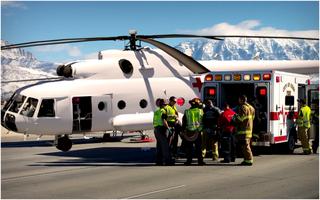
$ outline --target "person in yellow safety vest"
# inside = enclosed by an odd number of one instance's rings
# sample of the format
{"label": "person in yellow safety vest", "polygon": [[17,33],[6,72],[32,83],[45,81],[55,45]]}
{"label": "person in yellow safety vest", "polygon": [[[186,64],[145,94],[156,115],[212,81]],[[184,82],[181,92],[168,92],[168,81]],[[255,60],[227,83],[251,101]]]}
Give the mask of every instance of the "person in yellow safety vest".
{"label": "person in yellow safety vest", "polygon": [[193,98],[195,99],[190,100],[191,107],[185,111],[183,118],[182,129],[182,134],[185,145],[186,151],[187,161],[183,164],[187,165],[191,165],[192,161],[192,154],[193,144],[195,144],[195,152],[198,159],[198,165],[205,165],[204,161],[203,160],[201,149],[201,133],[203,128],[202,125],[203,112],[199,109],[198,105],[200,100],[197,98]]}
{"label": "person in yellow safety vest", "polygon": [[158,108],[154,113],[153,121],[154,131],[155,137],[157,142],[156,145],[156,165],[172,165],[174,164],[172,160],[171,159],[167,137],[167,135],[168,125],[166,120],[167,116],[166,115],[166,111],[164,108],[166,104],[165,100],[163,99],[157,99],[156,102],[156,106],[157,104]]}
{"label": "person in yellow safety vest", "polygon": [[239,105],[238,109],[237,114],[235,114],[233,119],[236,125],[236,136],[238,143],[240,146],[242,150],[244,159],[242,163],[239,165],[244,165],[251,166],[253,163],[253,156],[250,145],[250,141],[252,137],[253,123],[253,122],[255,115],[255,110],[251,105],[247,103],[247,98],[245,95],[241,95],[238,100],[239,101]]}
{"label": "person in yellow safety vest", "polygon": [[311,110],[309,106],[307,106],[305,100],[303,99],[298,99],[299,105],[300,103],[300,108],[297,120],[296,119],[296,123],[298,127],[298,138],[300,139],[302,146],[304,154],[311,154],[311,146],[309,142],[309,140],[310,132],[309,134],[310,128]]}
{"label": "person in yellow safety vest", "polygon": [[172,129],[174,129],[173,135],[171,135],[169,136],[173,138],[169,138],[170,145],[172,156],[175,157],[177,156],[177,152],[178,138],[179,134],[180,136],[181,129],[181,125],[178,119],[178,113],[177,109],[175,105],[177,101],[176,97],[172,96],[169,99],[169,103],[170,104],[166,105],[165,109],[167,113],[167,118],[168,126]]}

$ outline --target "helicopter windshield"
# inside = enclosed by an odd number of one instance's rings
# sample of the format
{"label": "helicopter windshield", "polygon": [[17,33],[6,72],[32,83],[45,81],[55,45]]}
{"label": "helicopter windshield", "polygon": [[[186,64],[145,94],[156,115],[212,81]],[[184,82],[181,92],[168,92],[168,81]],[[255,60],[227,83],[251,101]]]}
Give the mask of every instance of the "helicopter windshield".
{"label": "helicopter windshield", "polygon": [[15,113],[18,113],[26,98],[27,97],[19,94],[17,94],[13,96],[14,97],[10,99],[6,107],[10,109],[8,110]]}

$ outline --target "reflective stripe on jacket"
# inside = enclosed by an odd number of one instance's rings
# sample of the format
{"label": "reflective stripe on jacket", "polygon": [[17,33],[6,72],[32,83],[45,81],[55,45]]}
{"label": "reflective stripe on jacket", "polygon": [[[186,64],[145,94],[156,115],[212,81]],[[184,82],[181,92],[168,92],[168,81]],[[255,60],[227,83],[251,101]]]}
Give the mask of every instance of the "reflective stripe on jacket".
{"label": "reflective stripe on jacket", "polygon": [[164,125],[163,122],[162,115],[166,113],[166,110],[164,108],[161,108],[157,109],[154,113],[153,122],[153,126],[155,127],[159,126],[163,126]]}
{"label": "reflective stripe on jacket", "polygon": [[255,116],[255,110],[250,104],[246,103],[242,104],[244,105],[239,106],[239,113],[235,115],[235,121],[237,125],[237,134],[245,134],[247,138],[251,138],[252,136],[253,125],[253,121]]}
{"label": "reflective stripe on jacket", "polygon": [[167,121],[170,122],[175,122],[177,118],[177,110],[175,106],[171,107],[173,106],[168,105],[165,107],[167,114]]}
{"label": "reflective stripe on jacket", "polygon": [[303,127],[310,128],[310,122],[311,114],[311,110],[309,106],[305,105],[300,109],[298,117],[297,122],[298,127]]}
{"label": "reflective stripe on jacket", "polygon": [[187,121],[186,129],[190,131],[202,131],[203,128],[202,125],[203,111],[201,109],[197,108],[192,108],[185,110],[186,121]]}

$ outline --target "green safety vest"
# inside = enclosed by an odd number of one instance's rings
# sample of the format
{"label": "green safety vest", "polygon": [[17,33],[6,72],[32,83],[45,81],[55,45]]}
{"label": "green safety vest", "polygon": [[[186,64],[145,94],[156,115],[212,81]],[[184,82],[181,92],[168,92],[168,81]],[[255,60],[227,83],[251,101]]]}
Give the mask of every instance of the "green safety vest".
{"label": "green safety vest", "polygon": [[165,108],[167,113],[167,121],[170,122],[175,122],[177,118],[177,114],[176,116],[177,110],[175,106],[173,106],[173,107],[169,105],[168,104]]}
{"label": "green safety vest", "polygon": [[156,127],[165,125],[163,123],[162,115],[166,113],[166,110],[163,108],[158,108],[154,113],[153,122],[153,126]]}
{"label": "green safety vest", "polygon": [[203,127],[202,126],[203,110],[202,112],[201,109],[197,108],[191,108],[186,110],[185,111],[185,112],[187,123],[186,129],[190,131],[202,131]]}
{"label": "green safety vest", "polygon": [[302,107],[301,108],[299,112],[298,118],[296,122],[297,122],[298,127],[303,127],[310,128],[310,122],[311,114],[311,110],[309,106],[306,105]]}

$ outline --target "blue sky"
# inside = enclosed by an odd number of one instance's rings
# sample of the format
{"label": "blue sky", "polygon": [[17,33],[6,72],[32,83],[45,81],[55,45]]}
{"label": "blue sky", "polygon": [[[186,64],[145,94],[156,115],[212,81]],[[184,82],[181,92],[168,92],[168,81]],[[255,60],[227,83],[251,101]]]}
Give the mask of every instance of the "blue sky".
{"label": "blue sky", "polygon": [[[1,38],[12,43],[16,43],[40,40],[66,38],[127,35],[129,29],[137,29],[140,34],[194,33],[203,34],[231,34],[235,33],[252,34],[303,36],[318,36],[319,24],[319,1],[289,1],[279,2],[275,1],[263,2],[256,1],[234,2],[229,1],[221,2],[212,1],[196,2],[185,1],[171,2],[167,1],[159,2],[142,1],[138,2],[115,2],[107,1],[89,2],[77,1],[65,2],[57,1],[53,2],[39,1],[28,2],[24,1],[12,2],[1,1]],[[123,49],[124,42],[99,42],[68,45],[60,45],[32,48],[27,48],[40,60],[60,62],[93,57],[101,50],[114,48]],[[180,40],[162,40],[176,46]]]}

